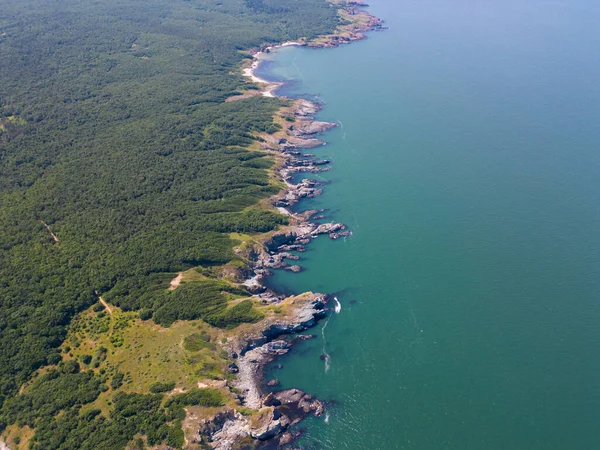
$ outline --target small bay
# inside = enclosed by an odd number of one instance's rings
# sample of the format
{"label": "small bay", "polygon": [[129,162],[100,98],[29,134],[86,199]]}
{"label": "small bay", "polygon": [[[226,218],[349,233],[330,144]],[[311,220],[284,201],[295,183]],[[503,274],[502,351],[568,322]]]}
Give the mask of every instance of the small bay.
{"label": "small bay", "polygon": [[[304,421],[303,449],[600,449],[598,422],[600,415],[600,323],[600,82],[600,27],[600,4],[591,0],[556,1],[544,0],[372,0],[371,13],[385,20],[390,30],[369,33],[369,39],[335,49],[282,48],[270,54],[256,73],[264,78],[288,81],[281,94],[316,98],[325,104],[318,117],[341,125],[324,136],[329,145],[316,149],[317,156],[333,160],[331,172],[307,176],[329,182],[322,196],[301,202],[300,209],[326,209],[327,219],[346,223],[354,235],[344,240],[316,239],[301,256],[304,273],[277,272],[269,281],[279,290],[335,293],[343,308],[312,331],[318,337],[298,344],[269,375],[278,378],[284,387],[297,387],[330,402],[328,417]],[[325,353],[331,355],[328,371],[320,356]]]}

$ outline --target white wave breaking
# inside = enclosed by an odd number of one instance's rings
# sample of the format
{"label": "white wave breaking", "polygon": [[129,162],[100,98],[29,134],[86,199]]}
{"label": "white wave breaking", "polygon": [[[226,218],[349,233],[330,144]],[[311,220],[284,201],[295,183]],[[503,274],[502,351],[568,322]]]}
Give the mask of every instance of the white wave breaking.
{"label": "white wave breaking", "polygon": [[334,297],[334,300],[336,304],[334,308],[335,313],[338,314],[340,313],[342,308],[340,303],[337,297]]}
{"label": "white wave breaking", "polygon": [[330,318],[331,317],[328,317],[321,331],[323,343],[322,348],[322,353],[325,364],[325,373],[327,373],[330,367],[330,356],[327,352],[326,349],[326,345],[325,330],[329,322]]}

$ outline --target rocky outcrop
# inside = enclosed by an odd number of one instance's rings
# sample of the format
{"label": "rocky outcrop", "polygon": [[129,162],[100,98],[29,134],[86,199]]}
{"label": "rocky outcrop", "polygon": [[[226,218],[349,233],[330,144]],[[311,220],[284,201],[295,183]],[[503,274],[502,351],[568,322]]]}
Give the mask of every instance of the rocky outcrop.
{"label": "rocky outcrop", "polygon": [[248,351],[238,359],[239,370],[237,380],[233,383],[237,389],[241,391],[241,399],[244,405],[253,409],[260,409],[262,402],[262,387],[263,367],[277,357],[286,354],[289,350],[289,343],[282,340],[275,340]]}
{"label": "rocky outcrop", "polygon": [[243,336],[237,341],[229,342],[228,353],[238,355],[235,364],[229,364],[232,370],[237,369],[237,377],[233,384],[240,393],[239,398],[245,406],[254,409],[260,409],[262,405],[263,391],[263,370],[264,366],[280,356],[286,354],[289,350],[291,343],[280,338],[280,336],[299,333],[313,326],[326,314],[325,305],[325,297],[318,294],[309,294],[295,298],[291,303],[293,308],[285,318],[274,318],[266,319],[259,329],[255,330],[252,334]]}
{"label": "rocky outcrop", "polygon": [[320,401],[305,393],[297,389],[290,389],[274,393],[274,398],[280,402],[278,409],[281,414],[289,418],[294,425],[307,415],[312,414],[317,417],[321,416],[324,412],[324,404]]}
{"label": "rocky outcrop", "polygon": [[310,164],[306,165],[302,165],[294,166],[287,167],[281,171],[283,179],[289,179],[293,174],[310,172],[311,173],[319,173],[329,171],[329,167],[314,165],[316,164]]}
{"label": "rocky outcrop", "polygon": [[313,135],[322,133],[331,129],[337,126],[338,124],[319,121],[307,120],[303,121],[299,121],[298,125],[294,125],[289,128],[289,131],[292,136],[305,137]]}
{"label": "rocky outcrop", "polygon": [[235,374],[239,372],[239,367],[234,363],[232,363],[228,365],[226,371],[231,374]]}
{"label": "rocky outcrop", "polygon": [[302,270],[301,266],[297,265],[290,265],[286,260],[292,260],[296,261],[300,258],[289,251],[297,251],[301,252],[305,251],[305,245],[320,235],[328,235],[330,239],[337,239],[351,235],[351,231],[347,230],[345,225],[341,223],[326,223],[320,224],[309,222],[301,222],[287,227],[282,231],[273,235],[270,241],[267,242],[264,249],[258,249],[255,255],[254,272],[258,280],[269,275],[271,269],[283,269],[298,272]]}
{"label": "rocky outcrop", "polygon": [[321,109],[321,105],[317,103],[304,99],[301,99],[296,102],[295,107],[295,115],[298,117],[311,117],[315,114]]}
{"label": "rocky outcrop", "polygon": [[[255,442],[274,440],[281,445],[291,442],[296,435],[287,429],[309,415],[320,416],[324,410],[323,403],[309,395],[296,389],[263,393],[263,370],[265,365],[288,352],[292,342],[282,339],[283,335],[295,334],[314,326],[320,318],[326,314],[325,306],[326,302],[325,297],[319,294],[305,294],[287,299],[288,313],[283,317],[268,317],[249,334],[239,336],[227,342],[225,346],[231,356],[235,356],[235,363],[229,363],[228,372],[236,374],[236,379],[233,383],[244,406],[257,412],[245,416],[234,409],[221,411],[210,418],[201,421],[197,432],[192,435],[190,443],[204,445],[221,450],[236,448],[244,448],[242,444],[247,443],[255,448],[261,448]],[[279,384],[278,380],[272,380],[271,387]]]}
{"label": "rocky outcrop", "polygon": [[346,3],[347,6],[367,7],[369,6],[369,4],[365,2],[360,0],[356,1],[355,0],[351,0]]}
{"label": "rocky outcrop", "polygon": [[[254,415],[247,417],[232,409],[217,413],[214,417],[201,421],[198,432],[194,436],[195,443],[206,445],[218,450],[228,450],[248,439],[262,441],[277,439],[279,445],[290,444],[297,435],[287,431],[290,426],[296,424],[308,415],[321,416],[324,411],[323,403],[309,395],[297,389],[291,389],[273,393],[270,393],[263,398],[261,409]],[[259,444],[252,448],[261,448]]]}
{"label": "rocky outcrop", "polygon": [[331,161],[326,159],[316,160],[318,159],[293,159],[295,160],[290,160],[286,162],[286,167],[300,167],[317,166],[321,166],[325,165],[330,164]]}
{"label": "rocky outcrop", "polygon": [[312,149],[318,147],[323,146],[327,143],[319,139],[315,138],[295,138],[291,136],[280,146],[283,151],[298,149]]}
{"label": "rocky outcrop", "polygon": [[350,23],[344,26],[335,34],[324,36],[311,42],[307,45],[314,48],[330,48],[364,39],[367,37],[364,33],[368,31],[377,31],[385,28],[381,19],[371,15],[361,8],[368,6],[365,2],[352,0],[345,2],[336,2],[341,4],[345,13],[345,17]]}
{"label": "rocky outcrop", "polygon": [[[283,335],[296,334],[306,330],[314,326],[318,320],[326,315],[326,297],[319,294],[305,294],[310,296],[302,301],[293,302],[294,308],[292,315],[284,319],[274,319],[269,323],[265,323],[261,331],[251,336],[246,336],[244,343],[236,347],[237,352],[243,355],[247,356],[247,352],[254,349],[258,350],[258,353],[253,353],[251,359],[258,360],[264,364],[273,359],[268,360],[268,355],[275,356],[286,353],[288,347],[287,342],[283,341],[269,342]],[[265,344],[270,343],[274,345],[265,348]],[[282,348],[286,351],[281,352]]]}
{"label": "rocky outcrop", "polygon": [[311,179],[303,179],[301,182],[295,185],[291,184],[288,185],[288,189],[280,196],[274,198],[273,204],[278,207],[289,207],[294,205],[304,198],[312,198],[322,194],[322,190],[318,188],[323,184]]}

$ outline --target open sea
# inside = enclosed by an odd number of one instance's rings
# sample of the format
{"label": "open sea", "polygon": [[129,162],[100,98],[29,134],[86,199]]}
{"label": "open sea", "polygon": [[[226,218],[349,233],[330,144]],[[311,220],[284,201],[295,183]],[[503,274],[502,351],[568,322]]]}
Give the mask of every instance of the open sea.
{"label": "open sea", "polygon": [[[345,222],[355,234],[337,242],[320,236],[301,256],[305,272],[295,274],[279,271],[270,282],[281,291],[335,292],[342,309],[310,331],[318,337],[298,344],[269,374],[287,387],[297,387],[330,402],[327,417],[306,419],[300,426],[305,432],[299,443],[305,449],[373,449],[600,450],[600,2],[596,0],[371,0],[370,12],[386,21],[387,31],[369,33],[369,39],[335,49],[284,48],[272,53],[258,71],[258,76],[290,82],[279,93],[324,101],[319,118],[341,125],[324,136],[329,145],[315,150],[316,156],[333,160],[331,172],[303,176],[329,182],[322,197],[301,202],[299,209],[325,209],[328,220]],[[329,369],[319,355],[330,354]]]}

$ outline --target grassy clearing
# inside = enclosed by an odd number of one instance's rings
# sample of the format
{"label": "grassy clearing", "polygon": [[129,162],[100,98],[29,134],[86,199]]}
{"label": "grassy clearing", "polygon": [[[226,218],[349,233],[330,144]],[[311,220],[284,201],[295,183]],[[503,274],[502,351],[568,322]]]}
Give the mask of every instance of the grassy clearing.
{"label": "grassy clearing", "polygon": [[84,367],[105,377],[111,388],[102,394],[90,407],[100,409],[106,416],[110,410],[112,398],[116,391],[148,393],[151,386],[158,382],[165,383],[175,383],[175,391],[185,391],[198,386],[199,382],[207,384],[216,379],[225,379],[224,369],[228,361],[226,355],[217,344],[221,338],[222,332],[200,321],[177,322],[168,328],[163,328],[150,321],[145,322],[138,319],[136,313],[125,313],[115,306],[112,317],[103,312],[94,312],[92,308],[74,322],[70,329],[68,337],[63,346],[64,359],[75,359]]}
{"label": "grassy clearing", "polygon": [[205,280],[207,277],[194,268],[192,268],[182,273],[182,278],[181,283],[187,283],[201,280]]}
{"label": "grassy clearing", "polygon": [[7,427],[3,434],[3,439],[10,449],[15,450],[24,450],[29,448],[29,443],[34,434],[34,430],[27,426],[19,427],[15,424]]}
{"label": "grassy clearing", "polygon": [[253,237],[248,234],[236,233],[230,233],[229,235],[232,240],[235,240],[241,242],[239,243],[253,241]]}

